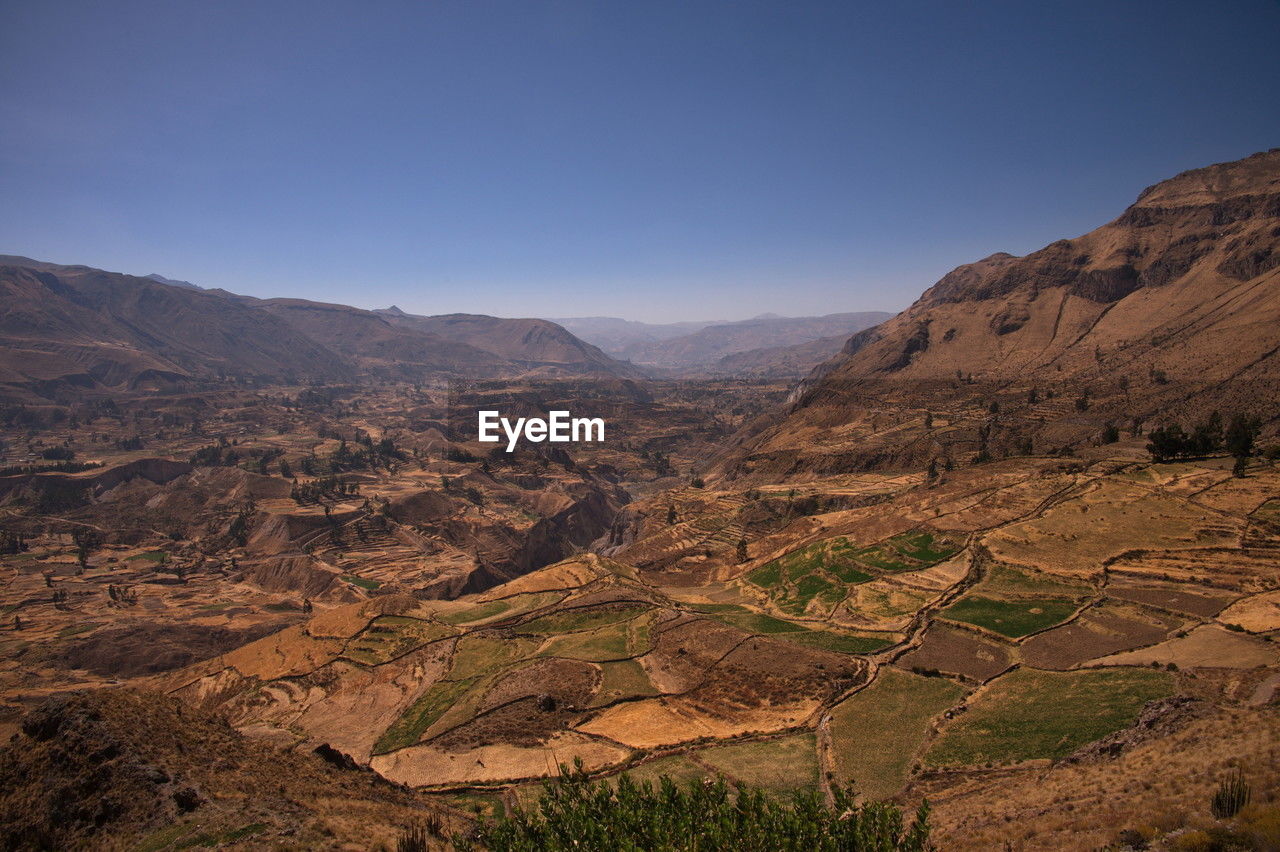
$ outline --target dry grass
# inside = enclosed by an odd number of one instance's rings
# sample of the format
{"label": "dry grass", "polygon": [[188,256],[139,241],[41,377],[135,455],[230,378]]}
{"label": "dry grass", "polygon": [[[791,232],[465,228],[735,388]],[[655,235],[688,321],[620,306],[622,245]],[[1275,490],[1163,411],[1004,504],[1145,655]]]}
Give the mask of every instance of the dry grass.
{"label": "dry grass", "polygon": [[1272,799],[1280,792],[1280,719],[1274,712],[1221,709],[1166,737],[1144,741],[1110,760],[1021,772],[1007,778],[993,775],[939,779],[913,790],[913,795],[927,795],[934,806],[935,841],[942,850],[988,850],[1004,848],[1006,841],[1027,852],[1054,852],[1065,849],[1097,849],[1115,841],[1122,830],[1146,828],[1161,833],[1209,822],[1209,800],[1219,780],[1232,765],[1242,767],[1258,798]]}

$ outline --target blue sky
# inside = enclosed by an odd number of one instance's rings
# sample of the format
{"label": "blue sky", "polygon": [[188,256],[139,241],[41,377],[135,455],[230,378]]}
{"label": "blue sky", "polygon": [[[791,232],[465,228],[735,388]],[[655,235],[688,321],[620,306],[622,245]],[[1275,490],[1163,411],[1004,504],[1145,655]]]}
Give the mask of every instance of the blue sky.
{"label": "blue sky", "polygon": [[260,296],[290,296],[427,313],[464,311],[511,316],[612,315],[655,321],[901,308],[953,266],[1002,250],[1022,254],[1115,217],[1145,186],[1183,170],[1280,145],[1280,5],[1272,0],[1228,2],[538,2],[11,2],[0,5],[0,252],[178,278]]}

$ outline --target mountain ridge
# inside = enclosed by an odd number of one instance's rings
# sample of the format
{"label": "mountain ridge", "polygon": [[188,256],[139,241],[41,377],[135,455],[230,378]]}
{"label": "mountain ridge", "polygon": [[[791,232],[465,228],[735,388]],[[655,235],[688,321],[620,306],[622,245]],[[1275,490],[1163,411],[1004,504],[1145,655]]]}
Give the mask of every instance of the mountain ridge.
{"label": "mountain ridge", "polygon": [[[790,409],[765,416],[734,438],[735,446],[713,465],[714,472],[735,475],[789,470],[909,466],[987,449],[1066,452],[1113,426],[1194,419],[1214,409],[1255,413],[1269,424],[1278,414],[1263,403],[1280,392],[1280,148],[1190,171],[1149,187],[1115,219],[1079,237],[1056,241],[1021,258],[1000,252],[953,269],[895,318],[850,337],[838,356],[818,366],[792,393]],[[909,409],[924,423],[927,411],[956,410],[955,426],[900,429],[893,442],[864,440],[855,449],[843,444],[853,432],[874,431],[872,413],[886,405],[900,418]]]}
{"label": "mountain ridge", "polygon": [[450,321],[293,299],[263,299],[146,276],[110,272],[83,265],[62,265],[15,255],[0,255],[0,289],[6,304],[0,319],[0,385],[12,399],[32,401],[52,395],[113,389],[160,390],[187,384],[233,379],[263,383],[347,382],[365,374],[409,380],[451,376],[478,377],[534,371],[541,374],[596,374],[632,378],[644,375],[638,368],[613,359],[559,327],[542,320],[508,320],[474,315],[469,334],[448,333]]}

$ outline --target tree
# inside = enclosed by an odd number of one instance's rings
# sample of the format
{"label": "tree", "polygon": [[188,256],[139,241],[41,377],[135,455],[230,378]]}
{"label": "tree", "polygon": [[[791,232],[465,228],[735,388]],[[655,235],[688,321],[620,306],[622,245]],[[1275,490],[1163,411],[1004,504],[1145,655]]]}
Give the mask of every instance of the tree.
{"label": "tree", "polygon": [[675,506],[673,504],[668,506],[667,517],[667,525],[674,525],[677,521],[677,514]]}
{"label": "tree", "polygon": [[736,547],[736,553],[737,561],[741,563],[748,561],[748,553],[747,542],[745,538],[740,538]]}
{"label": "tree", "polygon": [[1148,435],[1147,450],[1151,455],[1154,462],[1163,462],[1184,455],[1187,449],[1188,437],[1180,425],[1175,424],[1151,430]]}
{"label": "tree", "polygon": [[1187,451],[1188,455],[1206,456],[1217,452],[1222,448],[1223,432],[1222,414],[1215,410],[1206,419],[1195,426],[1188,440]]}
{"label": "tree", "polygon": [[1236,460],[1233,469],[1233,475],[1242,476],[1246,467],[1248,458],[1252,455],[1255,442],[1260,430],[1261,424],[1259,418],[1236,414],[1232,419],[1226,431],[1225,438],[1225,445],[1228,452]]}

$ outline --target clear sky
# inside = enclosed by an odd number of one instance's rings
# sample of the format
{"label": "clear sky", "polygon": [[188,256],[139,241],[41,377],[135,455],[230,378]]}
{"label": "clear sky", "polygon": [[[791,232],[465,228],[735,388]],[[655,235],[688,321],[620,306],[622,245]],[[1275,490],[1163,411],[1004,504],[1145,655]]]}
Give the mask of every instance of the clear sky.
{"label": "clear sky", "polygon": [[0,252],[142,274],[151,272],[259,296],[291,296],[426,313],[465,311],[511,316],[611,315],[654,321],[901,309],[950,268],[999,250],[1022,254],[1113,219],[1146,186],[1180,171],[1280,145],[1280,4],[1273,0],[1126,2],[702,2],[698,0],[327,2],[0,2]]}

